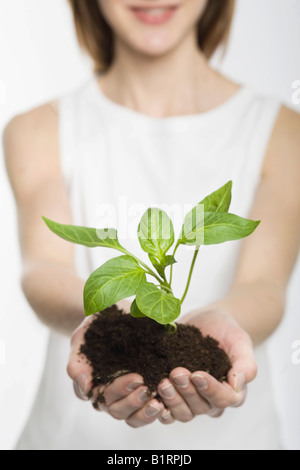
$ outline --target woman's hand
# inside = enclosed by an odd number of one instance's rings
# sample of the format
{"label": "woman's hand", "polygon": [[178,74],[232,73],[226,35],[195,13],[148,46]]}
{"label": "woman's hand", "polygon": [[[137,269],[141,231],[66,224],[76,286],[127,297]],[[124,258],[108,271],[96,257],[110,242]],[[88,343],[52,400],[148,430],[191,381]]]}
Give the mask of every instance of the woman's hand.
{"label": "woman's hand", "polygon": [[204,335],[209,335],[216,339],[228,355],[232,364],[228,377],[228,382],[221,383],[204,371],[198,371],[193,374],[187,370],[180,367],[172,371],[170,378],[162,381],[158,388],[159,394],[163,399],[165,406],[171,412],[170,419],[160,420],[167,425],[175,419],[182,422],[190,421],[197,415],[205,414],[214,417],[220,417],[228,407],[238,407],[244,403],[247,393],[247,384],[255,378],[257,373],[257,368],[253,352],[252,342],[249,336],[230,315],[219,310],[213,310],[202,313],[192,313],[183,319],[183,323],[191,324],[199,328]]}
{"label": "woman's hand", "polygon": [[79,326],[72,336],[71,345],[71,352],[67,370],[74,384],[74,390],[78,398],[95,402],[100,393],[104,391],[105,403],[97,406],[97,410],[106,412],[116,419],[123,420],[130,426],[135,428],[144,426],[153,422],[158,418],[163,419],[165,418],[168,423],[171,418],[170,413],[165,408],[163,404],[151,396],[147,388],[143,383],[143,378],[136,374],[128,374],[117,379],[111,384],[105,387],[92,390],[92,371],[91,367],[83,355],[79,358],[78,354],[81,346],[84,342],[84,335],[93,318],[89,317]]}
{"label": "woman's hand", "polygon": [[227,352],[232,364],[228,377],[228,382],[221,383],[204,371],[200,371],[193,373],[181,367],[174,369],[171,373],[169,379],[164,379],[158,387],[158,391],[164,403],[159,402],[149,394],[147,387],[143,385],[143,378],[137,374],[128,374],[117,379],[111,384],[105,387],[92,390],[92,369],[84,357],[78,360],[78,354],[80,347],[84,342],[84,333],[93,319],[92,317],[87,318],[73,334],[71,344],[71,352],[68,367],[68,374],[73,379],[75,392],[79,399],[96,401],[99,394],[104,391],[105,404],[98,404],[99,411],[105,411],[117,420],[123,420],[129,425],[136,428],[144,426],[153,422],[158,418],[163,424],[170,424],[175,420],[183,422],[188,422],[196,416],[205,414],[215,418],[221,416],[227,407],[238,407],[244,403],[247,392],[247,384],[255,378],[257,369],[253,353],[252,341],[248,335],[229,314],[216,310],[212,310],[207,312],[187,315],[183,320],[184,323],[192,324],[200,329],[204,335],[210,335],[219,341],[220,346]]}

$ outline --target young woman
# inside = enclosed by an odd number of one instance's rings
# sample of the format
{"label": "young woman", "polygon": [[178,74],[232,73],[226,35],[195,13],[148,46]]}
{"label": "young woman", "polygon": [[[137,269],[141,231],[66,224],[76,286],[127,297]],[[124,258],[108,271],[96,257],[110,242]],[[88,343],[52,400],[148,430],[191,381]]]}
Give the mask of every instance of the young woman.
{"label": "young woman", "polygon": [[[28,300],[39,317],[52,330],[45,370],[32,412],[18,445],[19,449],[273,449],[280,448],[280,432],[272,395],[265,341],[278,325],[284,312],[286,288],[298,253],[300,236],[300,117],[270,97],[261,97],[247,87],[233,82],[212,69],[208,60],[219,45],[227,41],[234,5],[232,0],[70,0],[80,40],[93,59],[98,73],[82,87],[57,101],[16,117],[7,126],[4,138],[7,169],[17,202],[24,268],[22,284]],[[77,352],[83,339],[85,325],[82,298],[83,285],[87,276],[111,255],[102,250],[75,249],[49,232],[41,220],[42,215],[63,223],[91,226],[97,225],[104,203],[116,208],[123,197],[129,209],[138,203],[147,208],[155,204],[193,204],[231,179],[234,183],[233,212],[263,221],[256,233],[242,243],[230,243],[203,250],[182,320],[217,338],[234,363],[226,384],[220,384],[204,371],[194,373],[179,367],[158,386],[163,403],[146,395],[142,377],[132,373],[118,379],[106,389],[106,405],[100,414],[74,396],[65,369],[69,352],[69,335],[73,334],[68,370],[78,396],[84,400],[91,387],[91,372],[88,365],[78,362]],[[180,290],[185,272],[185,252],[175,282]],[[127,237],[127,247],[138,250],[137,242]],[[128,310],[129,300],[119,306]]]}

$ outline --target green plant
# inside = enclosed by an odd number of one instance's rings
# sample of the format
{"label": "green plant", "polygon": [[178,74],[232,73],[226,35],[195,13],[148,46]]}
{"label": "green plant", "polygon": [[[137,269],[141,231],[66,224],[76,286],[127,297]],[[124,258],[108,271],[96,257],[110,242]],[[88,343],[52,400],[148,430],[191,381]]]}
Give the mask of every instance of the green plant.
{"label": "green plant", "polygon": [[[117,230],[112,228],[100,229],[82,227],[59,224],[43,217],[46,224],[55,234],[68,241],[88,247],[105,247],[112,248],[122,253],[122,256],[112,258],[93,272],[85,284],[84,293],[84,304],[86,317],[103,310],[121,300],[129,297],[136,296],[131,306],[131,316],[136,317],[148,317],[163,325],[171,332],[176,330],[175,321],[181,313],[181,306],[187,295],[199,250],[202,245],[212,245],[244,238],[252,234],[260,222],[242,218],[228,212],[231,203],[232,193],[232,183],[231,181],[207,197],[198,204],[186,215],[172,254],[167,254],[175,242],[173,223],[165,211],[155,208],[150,208],[143,215],[138,228],[138,236],[141,247],[148,255],[152,266],[150,267],[133,254],[129,252],[119,243]],[[172,290],[172,279],[173,267],[176,262],[175,255],[181,245],[195,246],[195,250],[184,292],[181,299],[176,298]],[[154,282],[149,282],[147,276],[152,277]],[[170,268],[169,277],[165,271]]]}

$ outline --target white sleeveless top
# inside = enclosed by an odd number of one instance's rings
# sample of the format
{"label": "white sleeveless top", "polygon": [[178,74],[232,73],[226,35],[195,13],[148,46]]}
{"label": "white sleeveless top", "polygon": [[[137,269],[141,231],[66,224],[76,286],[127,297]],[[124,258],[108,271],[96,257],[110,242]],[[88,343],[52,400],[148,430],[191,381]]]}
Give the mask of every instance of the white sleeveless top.
{"label": "white sleeveless top", "polygon": [[[121,243],[148,263],[147,255],[140,248],[136,234],[139,218],[147,208],[155,206],[165,209],[173,219],[177,233],[187,210],[229,180],[233,180],[233,198],[231,211],[247,218],[259,182],[264,155],[281,105],[273,98],[259,96],[247,87],[241,88],[234,97],[214,110],[200,114],[159,119],[149,117],[116,104],[103,95],[94,77],[79,89],[60,100],[60,144],[62,169],[68,186],[73,213],[73,224],[95,227],[113,226],[119,229]],[[167,427],[158,422],[140,429],[133,429],[103,413],[97,413],[89,403],[82,402],[75,397],[71,381],[65,372],[70,349],[69,339],[51,332],[44,373],[32,412],[18,444],[18,449],[49,450],[201,449],[205,450],[276,449],[280,447],[280,430],[273,398],[266,345],[260,346],[256,351],[259,373],[257,378],[249,387],[247,402],[242,407],[228,410],[218,419],[201,416],[186,424],[177,422]],[[200,253],[188,296],[183,306],[183,314],[219,299],[226,294],[232,282],[241,242],[230,242],[222,245],[203,247]],[[111,257],[120,254],[109,249],[76,247],[76,260],[79,274],[84,278]],[[174,269],[174,292],[180,296],[184,288],[193,252],[183,247],[178,252],[178,264]]]}

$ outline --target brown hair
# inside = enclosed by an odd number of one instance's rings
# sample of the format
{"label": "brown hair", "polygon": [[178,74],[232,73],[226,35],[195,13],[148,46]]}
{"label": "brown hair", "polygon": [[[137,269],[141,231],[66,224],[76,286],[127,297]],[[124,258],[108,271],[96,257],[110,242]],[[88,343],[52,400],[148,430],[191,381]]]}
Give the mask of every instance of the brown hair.
{"label": "brown hair", "polygon": [[[95,70],[98,72],[107,70],[110,66],[113,60],[114,48],[114,38],[112,30],[103,17],[99,4],[99,0],[69,0],[72,10],[74,18],[77,35],[81,46],[87,51],[94,61],[95,65]],[[207,5],[201,18],[198,24],[198,43],[200,48],[209,59],[220,45],[226,45],[228,39],[234,11],[235,4],[235,0],[208,0]]]}

